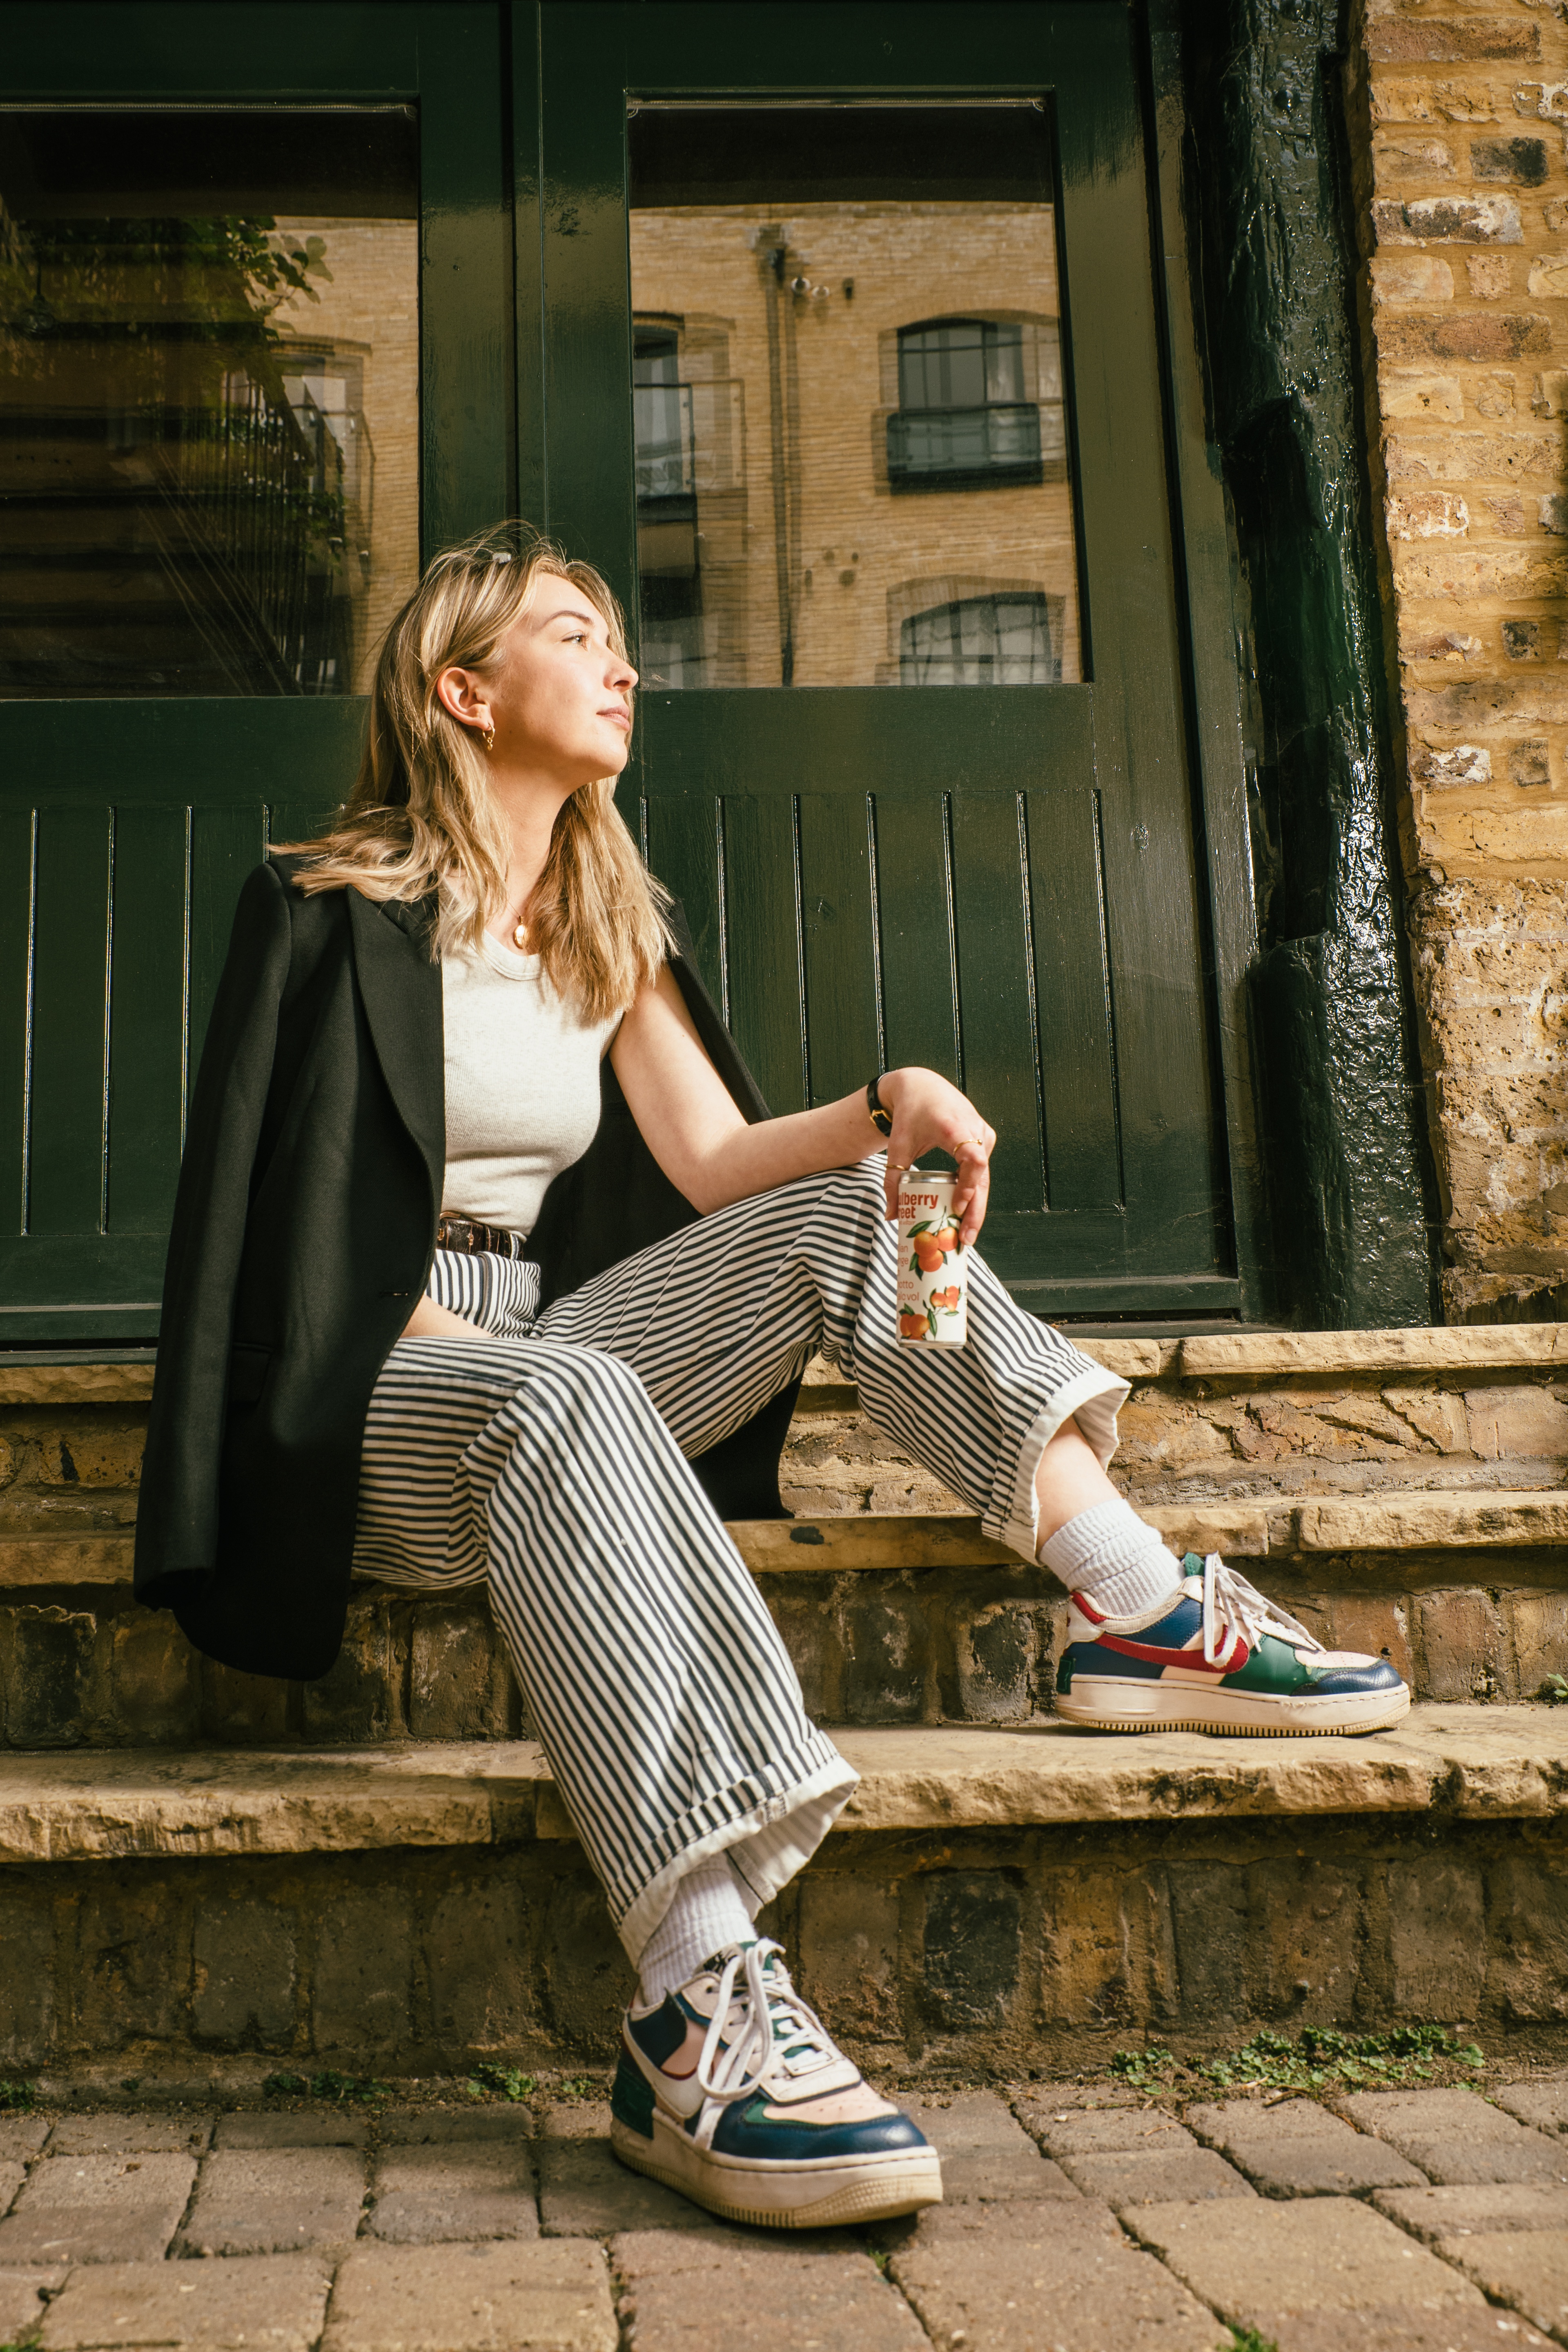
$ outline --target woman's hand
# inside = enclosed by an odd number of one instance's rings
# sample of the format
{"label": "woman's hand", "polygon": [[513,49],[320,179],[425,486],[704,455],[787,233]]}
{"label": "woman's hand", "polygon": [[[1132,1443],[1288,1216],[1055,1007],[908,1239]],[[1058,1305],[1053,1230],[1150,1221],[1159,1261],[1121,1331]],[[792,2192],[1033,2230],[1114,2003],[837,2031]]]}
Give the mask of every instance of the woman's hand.
{"label": "woman's hand", "polygon": [[973,1244],[981,1230],[988,1203],[989,1158],[996,1135],[964,1095],[937,1073],[914,1066],[883,1075],[879,1088],[879,1099],[892,1116],[892,1131],[889,1139],[886,1192],[888,1216],[896,1219],[898,1189],[901,1176],[925,1151],[940,1148],[958,1160],[953,1204],[961,1246]]}

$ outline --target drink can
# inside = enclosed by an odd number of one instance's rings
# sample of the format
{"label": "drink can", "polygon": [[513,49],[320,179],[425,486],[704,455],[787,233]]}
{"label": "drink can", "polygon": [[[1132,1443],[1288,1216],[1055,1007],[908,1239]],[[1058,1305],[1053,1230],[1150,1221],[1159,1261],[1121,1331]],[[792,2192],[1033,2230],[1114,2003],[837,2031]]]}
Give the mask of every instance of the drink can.
{"label": "drink can", "polygon": [[967,1253],[960,1249],[952,1205],[956,1186],[955,1177],[912,1169],[901,1174],[898,1197],[898,1337],[902,1343],[930,1346],[963,1346],[967,1341]]}

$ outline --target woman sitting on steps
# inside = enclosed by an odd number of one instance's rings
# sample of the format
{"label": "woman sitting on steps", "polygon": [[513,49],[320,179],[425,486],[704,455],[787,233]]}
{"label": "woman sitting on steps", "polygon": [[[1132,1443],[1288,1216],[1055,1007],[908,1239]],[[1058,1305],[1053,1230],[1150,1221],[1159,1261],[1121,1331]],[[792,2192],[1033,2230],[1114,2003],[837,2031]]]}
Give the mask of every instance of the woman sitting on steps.
{"label": "woman sitting on steps", "polygon": [[171,1245],[137,1553],[137,1590],[215,1657],[252,1673],[319,1676],[339,1649],[351,1570],[426,1591],[485,1582],[531,1719],[638,1976],[612,2104],[617,2153],[723,2216],[794,2227],[898,2215],[941,2196],[937,2154],[837,2049],[752,1921],[814,1853],[857,1776],[805,1714],[793,1665],[715,1508],[760,1445],[775,1457],[795,1383],[818,1349],[857,1384],[868,1415],[982,1515],[987,1534],[1050,1566],[1075,1596],[1058,1712],[1100,1729],[1185,1727],[1265,1734],[1383,1729],[1405,1714],[1409,1693],[1385,1661],[1328,1653],[1219,1560],[1178,1562],[1107,1479],[1125,1385],[1021,1309],[973,1255],[967,1346],[933,1350],[898,1343],[891,1212],[899,1171],[932,1149],[956,1157],[961,1240],[973,1244],[984,1218],[993,1131],[962,1092],[929,1069],[901,1068],[823,1108],[768,1118],[614,806],[637,686],[615,600],[598,573],[510,527],[439,555],[387,633],[357,786],[333,833],[260,866],[245,883],[195,1090]]}

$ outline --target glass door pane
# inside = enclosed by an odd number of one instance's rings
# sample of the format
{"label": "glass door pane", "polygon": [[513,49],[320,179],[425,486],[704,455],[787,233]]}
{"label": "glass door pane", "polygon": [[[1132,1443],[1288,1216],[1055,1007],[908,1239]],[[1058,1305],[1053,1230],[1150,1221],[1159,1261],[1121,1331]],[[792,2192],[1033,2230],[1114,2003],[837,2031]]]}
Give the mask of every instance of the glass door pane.
{"label": "glass door pane", "polygon": [[413,109],[0,111],[0,694],[12,697],[335,695],[363,691],[375,638],[417,575],[418,320],[418,155]]}
{"label": "glass door pane", "polygon": [[992,105],[934,102],[768,105],[635,100],[627,136],[641,656],[648,684],[676,687],[1061,684],[1081,677],[1078,548],[1064,402],[1053,163],[1047,115],[1039,100]]}

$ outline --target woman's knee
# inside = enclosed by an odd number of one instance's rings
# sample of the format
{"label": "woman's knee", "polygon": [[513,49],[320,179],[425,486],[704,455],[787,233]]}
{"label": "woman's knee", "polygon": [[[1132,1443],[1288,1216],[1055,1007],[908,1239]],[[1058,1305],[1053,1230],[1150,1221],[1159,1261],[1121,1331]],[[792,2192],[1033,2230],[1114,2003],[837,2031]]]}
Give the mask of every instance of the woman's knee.
{"label": "woman's knee", "polygon": [[549,1348],[547,1359],[538,1377],[544,1387],[564,1399],[582,1404],[600,1404],[623,1412],[654,1411],[641,1378],[627,1363],[605,1350],[570,1343],[558,1343]]}

